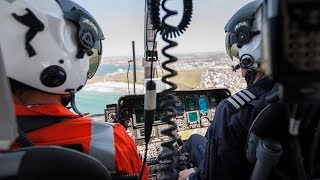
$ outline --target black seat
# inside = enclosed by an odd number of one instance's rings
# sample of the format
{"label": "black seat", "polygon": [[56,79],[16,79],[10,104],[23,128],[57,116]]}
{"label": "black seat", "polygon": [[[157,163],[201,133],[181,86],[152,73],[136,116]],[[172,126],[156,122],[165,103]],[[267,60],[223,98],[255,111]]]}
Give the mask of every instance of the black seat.
{"label": "black seat", "polygon": [[246,153],[247,160],[254,165],[253,171],[251,177],[252,180],[261,179],[286,179],[288,176],[288,174],[282,172],[287,171],[288,163],[287,159],[288,153],[288,146],[287,144],[289,136],[287,130],[289,122],[288,110],[285,104],[281,103],[273,103],[264,108],[256,118],[252,124],[248,134],[248,138],[247,142]]}
{"label": "black seat", "polygon": [[99,179],[107,180],[112,178],[109,172],[100,162],[93,158],[87,155],[74,150],[72,150],[60,147],[50,146],[45,147],[34,147],[22,148],[18,150],[0,154],[0,180],[13,180],[17,179],[22,180],[30,179],[35,180],[72,179],[94,179],[101,180]]}

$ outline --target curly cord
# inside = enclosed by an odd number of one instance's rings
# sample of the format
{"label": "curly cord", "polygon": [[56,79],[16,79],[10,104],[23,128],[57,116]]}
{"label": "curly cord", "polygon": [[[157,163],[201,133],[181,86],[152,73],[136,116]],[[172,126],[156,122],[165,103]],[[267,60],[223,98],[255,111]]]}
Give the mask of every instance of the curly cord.
{"label": "curly cord", "polygon": [[[166,24],[162,21],[161,23],[160,18],[160,4],[161,0],[149,0],[150,2],[148,7],[151,13],[150,12],[152,23],[155,29],[159,31],[161,35],[165,34],[164,35],[171,38],[179,36],[184,33],[190,24],[192,16],[193,8],[193,1],[191,0],[184,0],[183,3],[183,13],[182,18],[178,26],[177,27],[173,27],[169,29],[166,29],[167,24]],[[164,0],[163,3],[161,4],[164,4]]]}
{"label": "curly cord", "polygon": [[167,50],[176,46],[177,46],[177,43],[168,39],[168,34],[177,27],[173,27],[166,24],[166,19],[171,16],[178,13],[174,11],[171,11],[164,6],[167,0],[163,0],[162,7],[166,14],[162,20],[162,24],[164,29],[162,35],[162,39],[169,44],[162,49],[162,53],[168,60],[162,63],[162,68],[171,73],[162,77],[162,81],[172,87],[161,92],[161,94],[164,98],[164,101],[160,105],[161,108],[166,111],[168,115],[162,118],[162,121],[167,123],[169,126],[169,128],[162,130],[161,133],[171,138],[171,140],[162,143],[161,145],[164,149],[159,157],[159,161],[161,162],[160,171],[160,179],[167,180],[175,179],[177,175],[175,167],[176,167],[176,163],[174,157],[177,152],[176,148],[174,145],[177,141],[177,137],[175,133],[173,133],[177,130],[177,126],[172,119],[176,117],[177,113],[176,106],[178,102],[177,98],[171,94],[176,88],[177,90],[177,85],[173,83],[168,81],[168,78],[171,78],[177,75],[177,72],[166,65],[176,62],[177,58],[167,53]]}

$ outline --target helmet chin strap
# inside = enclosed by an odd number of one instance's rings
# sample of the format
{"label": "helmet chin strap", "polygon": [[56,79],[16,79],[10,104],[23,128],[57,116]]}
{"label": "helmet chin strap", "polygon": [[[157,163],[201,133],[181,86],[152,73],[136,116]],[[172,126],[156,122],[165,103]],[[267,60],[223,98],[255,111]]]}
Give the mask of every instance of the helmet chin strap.
{"label": "helmet chin strap", "polygon": [[65,96],[61,98],[61,104],[66,107],[69,108],[67,106],[70,102],[71,101],[70,94],[69,96]]}
{"label": "helmet chin strap", "polygon": [[251,86],[253,83],[255,79],[256,71],[253,69],[247,69],[246,73],[245,74],[245,78],[247,85],[247,86]]}
{"label": "helmet chin strap", "polygon": [[77,108],[75,102],[75,95],[76,91],[74,90],[69,90],[70,96],[71,107],[78,115],[83,116],[84,116]]}

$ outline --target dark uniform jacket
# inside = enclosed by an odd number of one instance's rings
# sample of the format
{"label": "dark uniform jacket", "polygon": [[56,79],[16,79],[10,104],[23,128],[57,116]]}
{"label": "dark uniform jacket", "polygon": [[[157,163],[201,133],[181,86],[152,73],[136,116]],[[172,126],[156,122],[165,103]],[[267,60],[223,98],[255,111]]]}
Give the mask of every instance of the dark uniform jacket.
{"label": "dark uniform jacket", "polygon": [[214,119],[211,125],[208,129],[208,140],[205,157],[195,173],[190,175],[188,179],[206,179],[210,180],[221,179],[225,180],[232,179],[249,179],[253,166],[246,160],[245,153],[245,149],[248,131],[255,118],[259,113],[267,105],[265,98],[275,84],[274,81],[264,78],[258,81],[251,86],[222,101],[218,106],[215,112],[216,112]]}

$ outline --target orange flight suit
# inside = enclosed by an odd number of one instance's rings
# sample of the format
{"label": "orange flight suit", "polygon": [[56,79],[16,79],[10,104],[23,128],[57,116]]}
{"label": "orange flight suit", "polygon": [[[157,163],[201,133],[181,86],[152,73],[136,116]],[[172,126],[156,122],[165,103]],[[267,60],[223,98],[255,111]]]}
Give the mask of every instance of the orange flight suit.
{"label": "orange flight suit", "polygon": [[[128,135],[124,127],[117,123],[109,123],[94,121],[88,117],[82,117],[70,111],[64,106],[56,104],[50,104],[46,105],[40,105],[27,107],[20,105],[15,105],[15,109],[17,117],[40,117],[39,121],[46,121],[46,117],[54,118],[56,117],[65,120],[33,131],[25,132],[29,139],[35,144],[40,146],[43,145],[52,145],[65,146],[77,144],[82,146],[82,151],[97,159],[108,168],[111,173],[128,174],[140,174],[142,163],[138,155],[136,146],[132,140]],[[144,180],[148,180],[148,167],[146,166],[143,176]],[[17,148],[16,144],[11,148]]]}

